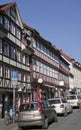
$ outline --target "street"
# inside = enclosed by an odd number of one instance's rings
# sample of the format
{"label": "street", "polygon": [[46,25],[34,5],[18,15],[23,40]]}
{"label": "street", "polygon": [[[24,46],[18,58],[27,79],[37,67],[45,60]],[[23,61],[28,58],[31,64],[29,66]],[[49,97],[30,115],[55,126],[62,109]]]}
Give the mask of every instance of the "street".
{"label": "street", "polygon": [[[81,130],[81,109],[74,109],[73,113],[68,115],[69,116],[63,117],[64,116],[59,116],[58,122],[56,124],[55,122],[49,125],[48,130]],[[15,125],[13,124],[12,124],[8,126],[2,125],[0,123],[0,130],[18,130],[16,123]],[[41,130],[40,126],[39,128],[37,127],[31,127],[33,128],[28,128],[25,130]]]}

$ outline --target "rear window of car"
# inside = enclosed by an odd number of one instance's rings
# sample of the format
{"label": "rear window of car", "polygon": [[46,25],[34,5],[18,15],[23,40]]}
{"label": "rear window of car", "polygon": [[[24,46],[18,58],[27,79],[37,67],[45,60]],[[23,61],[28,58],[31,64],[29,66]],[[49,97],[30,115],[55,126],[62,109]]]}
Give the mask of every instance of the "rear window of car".
{"label": "rear window of car", "polygon": [[60,100],[50,100],[48,101],[52,104],[56,104],[60,103]]}
{"label": "rear window of car", "polygon": [[27,111],[33,111],[34,109],[34,111],[38,109],[38,107],[37,103],[30,103],[28,104],[29,103],[20,105],[20,112]]}
{"label": "rear window of car", "polygon": [[74,99],[75,101],[76,97],[77,96],[67,96],[67,100],[69,100]]}

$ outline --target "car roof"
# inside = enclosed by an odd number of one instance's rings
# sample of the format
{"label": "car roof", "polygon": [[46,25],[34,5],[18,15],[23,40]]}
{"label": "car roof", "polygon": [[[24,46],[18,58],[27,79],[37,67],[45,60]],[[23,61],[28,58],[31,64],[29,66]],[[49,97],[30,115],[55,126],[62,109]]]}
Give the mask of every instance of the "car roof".
{"label": "car roof", "polygon": [[29,104],[34,103],[39,103],[44,102],[48,102],[48,100],[42,100],[40,101],[32,101],[23,103],[20,105],[24,104],[28,104],[29,102]]}
{"label": "car roof", "polygon": [[61,97],[57,97],[59,98],[51,98],[47,100],[56,100],[65,99]]}

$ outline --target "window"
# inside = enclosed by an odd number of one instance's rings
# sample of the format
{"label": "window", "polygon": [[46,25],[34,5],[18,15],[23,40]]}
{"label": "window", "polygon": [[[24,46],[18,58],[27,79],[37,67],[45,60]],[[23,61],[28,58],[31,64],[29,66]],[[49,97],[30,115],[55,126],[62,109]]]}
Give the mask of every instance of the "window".
{"label": "window", "polygon": [[58,73],[59,72],[55,71],[55,78],[58,79]]}
{"label": "window", "polygon": [[47,74],[49,77],[49,66],[47,66]]}
{"label": "window", "polygon": [[2,39],[0,39],[0,52],[2,55]]}
{"label": "window", "polygon": [[25,64],[25,55],[26,54],[22,53],[22,63]]}
{"label": "window", "polygon": [[36,47],[36,42],[34,38],[32,38],[32,43],[33,47],[37,48]]}
{"label": "window", "polygon": [[11,53],[11,58],[14,59],[15,59],[15,48],[11,46],[11,51],[10,49]]}
{"label": "window", "polygon": [[3,19],[1,15],[0,16],[0,24],[3,24]]}
{"label": "window", "polygon": [[8,31],[9,29],[9,21],[5,16],[4,21],[4,26]]}
{"label": "window", "polygon": [[45,75],[46,73],[46,65],[43,65],[44,73]]}
{"label": "window", "polygon": [[29,57],[30,56],[26,55],[26,65],[29,65]]}
{"label": "window", "polygon": [[21,62],[21,55],[19,50],[16,50],[16,57],[17,61]]}
{"label": "window", "polygon": [[4,43],[4,54],[5,56],[9,56],[9,44],[5,42]]}
{"label": "window", "polygon": [[16,29],[16,37],[19,39],[21,39],[21,32],[17,27]]}
{"label": "window", "polygon": [[16,13],[14,8],[11,8],[10,13],[12,19],[15,20],[16,18]]}
{"label": "window", "polygon": [[27,82],[30,82],[30,76],[31,75],[27,74]]}
{"label": "window", "polygon": [[26,74],[24,73],[22,73],[22,81],[26,81]]}
{"label": "window", "polygon": [[10,78],[10,69],[7,67],[5,67],[5,76],[4,74],[5,78]]}
{"label": "window", "polygon": [[14,35],[15,35],[15,25],[11,23],[10,28],[11,33]]}
{"label": "window", "polygon": [[18,80],[21,81],[21,72],[18,71]]}
{"label": "window", "polygon": [[36,64],[36,60],[34,59],[32,59],[33,70],[35,70]]}
{"label": "window", "polygon": [[0,65],[0,77],[2,77],[2,65]]}

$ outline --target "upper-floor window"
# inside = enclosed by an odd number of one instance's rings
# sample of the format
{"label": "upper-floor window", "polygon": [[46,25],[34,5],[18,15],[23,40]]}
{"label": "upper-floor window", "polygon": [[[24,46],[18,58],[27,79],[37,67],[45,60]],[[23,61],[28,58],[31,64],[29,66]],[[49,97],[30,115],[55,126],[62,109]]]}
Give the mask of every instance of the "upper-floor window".
{"label": "upper-floor window", "polygon": [[26,65],[29,65],[29,57],[30,56],[26,55],[26,60],[25,58],[26,62]]}
{"label": "upper-floor window", "polygon": [[0,65],[0,77],[2,77],[2,65]]}
{"label": "upper-floor window", "polygon": [[37,48],[36,47],[36,41],[33,37],[32,39],[32,43],[33,47]]}
{"label": "upper-floor window", "polygon": [[2,55],[2,39],[0,39],[0,52]]}
{"label": "upper-floor window", "polygon": [[22,72],[18,71],[18,80],[21,81],[21,73]]}
{"label": "upper-floor window", "polygon": [[3,18],[0,14],[0,24],[3,24]]}
{"label": "upper-floor window", "polygon": [[22,53],[22,63],[25,64],[25,55],[26,54]]}
{"label": "upper-floor window", "polygon": [[22,75],[22,81],[26,81],[26,73],[23,72]]}
{"label": "upper-floor window", "polygon": [[4,26],[8,31],[9,29],[9,21],[5,16],[4,18]]}
{"label": "upper-floor window", "polygon": [[21,54],[19,50],[16,50],[16,57],[17,61],[21,62]]}
{"label": "upper-floor window", "polygon": [[5,73],[4,72],[5,76],[4,74],[5,78],[10,78],[10,69],[7,67],[6,66],[4,71]]}
{"label": "upper-floor window", "polygon": [[14,47],[12,45],[11,47],[11,51],[10,49],[11,53],[11,58],[14,59],[15,59],[15,55],[16,51]]}
{"label": "upper-floor window", "polygon": [[4,43],[4,54],[5,56],[9,56],[9,44],[5,42]]}
{"label": "upper-floor window", "polygon": [[10,14],[12,19],[15,20],[16,18],[16,13],[14,8],[10,8]]}
{"label": "upper-floor window", "polygon": [[12,23],[11,22],[10,29],[11,33],[15,35],[15,25]]}
{"label": "upper-floor window", "polygon": [[16,28],[16,37],[19,39],[21,39],[21,32],[19,28]]}

